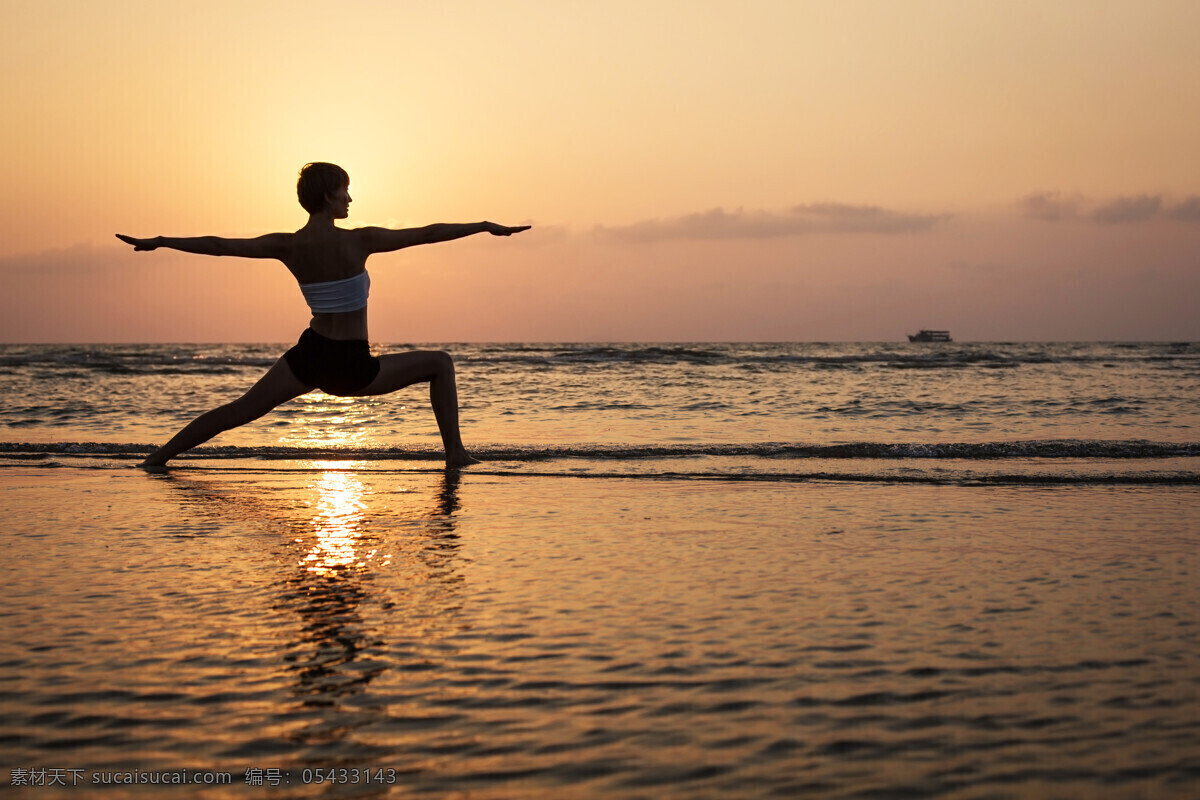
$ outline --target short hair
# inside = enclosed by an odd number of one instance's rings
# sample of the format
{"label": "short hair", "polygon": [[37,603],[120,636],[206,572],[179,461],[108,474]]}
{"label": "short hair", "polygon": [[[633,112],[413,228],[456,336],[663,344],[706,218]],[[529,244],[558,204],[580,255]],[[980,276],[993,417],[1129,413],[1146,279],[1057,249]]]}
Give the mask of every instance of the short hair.
{"label": "short hair", "polygon": [[313,214],[318,213],[324,209],[329,195],[341,189],[349,187],[349,176],[345,170],[334,164],[322,162],[313,162],[306,165],[300,170],[297,191],[299,202],[306,211]]}

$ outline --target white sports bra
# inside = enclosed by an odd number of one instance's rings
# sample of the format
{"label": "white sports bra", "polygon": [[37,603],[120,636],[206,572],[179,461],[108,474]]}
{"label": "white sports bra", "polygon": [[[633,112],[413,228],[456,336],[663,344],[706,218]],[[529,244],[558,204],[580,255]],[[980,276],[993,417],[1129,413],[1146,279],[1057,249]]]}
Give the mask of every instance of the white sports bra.
{"label": "white sports bra", "polygon": [[335,313],[353,311],[366,307],[369,293],[370,281],[368,273],[364,271],[349,278],[331,281],[303,284],[298,284],[312,313]]}

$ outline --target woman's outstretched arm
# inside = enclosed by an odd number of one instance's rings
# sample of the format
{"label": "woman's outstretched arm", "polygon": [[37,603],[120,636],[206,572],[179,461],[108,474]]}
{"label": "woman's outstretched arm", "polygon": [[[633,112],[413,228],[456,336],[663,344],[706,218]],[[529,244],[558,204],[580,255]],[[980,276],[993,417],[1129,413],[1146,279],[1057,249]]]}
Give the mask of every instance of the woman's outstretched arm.
{"label": "woman's outstretched arm", "polygon": [[287,253],[292,234],[274,233],[250,239],[232,239],[212,236],[179,238],[162,236],[140,239],[116,233],[117,238],[126,243],[134,246],[135,251],[148,251],[163,247],[196,254],[218,256],[233,256],[249,258],[271,258],[282,259]]}
{"label": "woman's outstretched arm", "polygon": [[413,246],[449,241],[480,233],[488,233],[498,236],[507,236],[530,229],[529,225],[512,227],[504,226],[489,222],[460,224],[450,223],[439,223],[419,228],[399,229],[392,229],[373,227],[354,229],[354,233],[358,236],[368,254],[393,251]]}

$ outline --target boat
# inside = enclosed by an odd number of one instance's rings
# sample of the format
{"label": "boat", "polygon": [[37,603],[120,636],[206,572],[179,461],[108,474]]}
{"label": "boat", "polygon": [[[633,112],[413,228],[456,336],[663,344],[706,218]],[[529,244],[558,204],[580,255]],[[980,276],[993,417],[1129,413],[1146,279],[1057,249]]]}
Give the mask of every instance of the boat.
{"label": "boat", "polygon": [[940,330],[929,330],[921,329],[917,335],[909,334],[908,338],[910,342],[952,342],[949,331]]}

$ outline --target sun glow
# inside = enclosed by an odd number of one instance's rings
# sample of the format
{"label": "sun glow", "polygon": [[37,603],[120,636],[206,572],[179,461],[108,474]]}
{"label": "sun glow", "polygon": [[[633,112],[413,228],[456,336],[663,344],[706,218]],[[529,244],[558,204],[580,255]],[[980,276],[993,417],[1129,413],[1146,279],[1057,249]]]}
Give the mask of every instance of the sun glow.
{"label": "sun glow", "polygon": [[[658,2],[451,4],[364,2],[346,14],[306,0],[285,4],[223,0],[194,5],[133,0],[75,2],[7,4],[0,56],[4,184],[0,246],[0,339],[12,342],[282,342],[294,340],[305,317],[293,280],[278,264],[214,262],[172,251],[131,252],[112,234],[243,237],[300,228],[308,218],[294,198],[297,172],[307,161],[332,161],[350,172],[354,201],[346,227],[480,221],[533,224],[533,230],[502,242],[481,238],[374,258],[371,339],[402,342],[879,340],[897,337],[919,307],[962,338],[1193,339],[1198,318],[1180,298],[1194,295],[1200,120],[1200,79],[1193,33],[1200,25],[1200,4],[1192,0],[945,3]],[[802,224],[790,210],[822,205],[883,212],[884,221],[937,219],[925,227]],[[1071,198],[1072,213],[1050,220],[1026,202],[1039,197]],[[1077,303],[1079,269],[1096,300]],[[1146,198],[1162,206],[1156,214],[1130,213]],[[930,286],[950,299],[929,309]],[[1154,281],[1134,274],[1153,263]]]}

